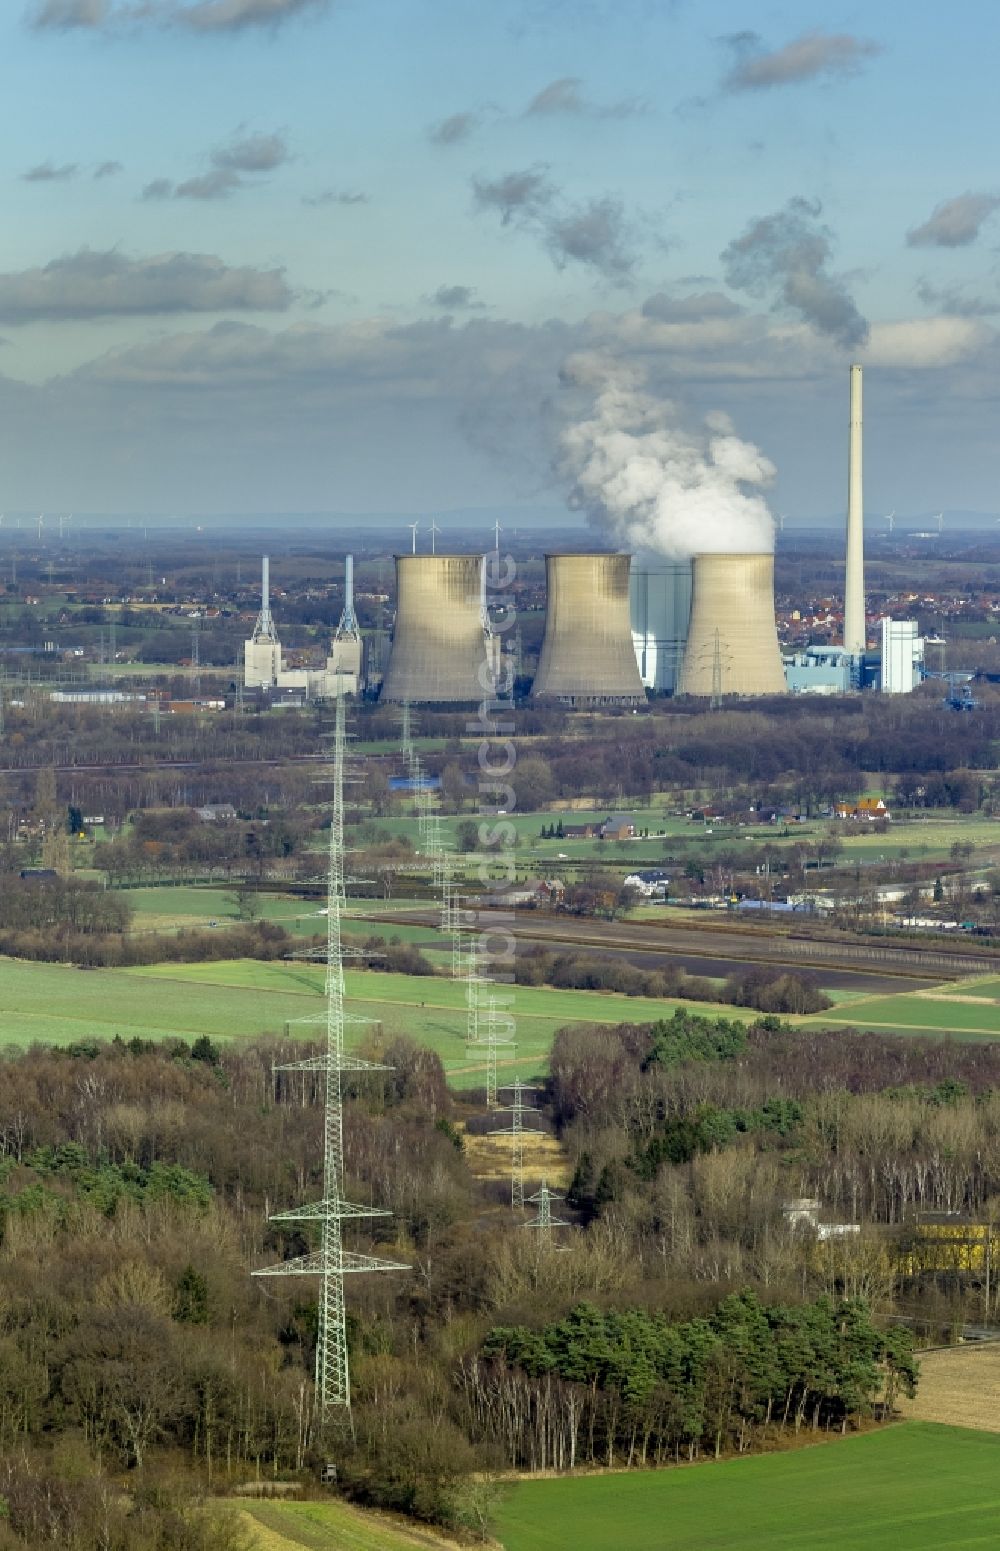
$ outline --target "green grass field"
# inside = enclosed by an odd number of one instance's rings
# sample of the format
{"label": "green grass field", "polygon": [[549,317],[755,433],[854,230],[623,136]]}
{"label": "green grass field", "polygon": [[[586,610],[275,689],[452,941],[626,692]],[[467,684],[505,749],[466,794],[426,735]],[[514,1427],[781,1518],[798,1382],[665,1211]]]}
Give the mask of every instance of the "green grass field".
{"label": "green grass field", "polygon": [[[247,1038],[262,1034],[316,1036],[316,1027],[299,1021],[321,1013],[322,968],[308,962],[232,960],[201,964],[160,964],[132,970],[89,970],[0,959],[0,1044],[26,1045],[35,1041],[63,1045],[90,1038],[195,1038],[204,1033],[215,1039]],[[348,1011],[380,1023],[383,1042],[403,1033],[440,1053],[450,1080],[458,1086],[475,1086],[483,1082],[483,1060],[465,1049],[465,987],[449,979],[347,970]],[[517,1049],[500,1064],[523,1075],[543,1071],[555,1031],[570,1022],[653,1021],[683,1004],[584,991],[518,988],[516,993]],[[698,1009],[750,1019],[751,1012],[698,1004]],[[350,1028],[355,1044],[370,1036],[373,1031],[361,1023]]]}
{"label": "green grass field", "polygon": [[427,1533],[412,1533],[384,1516],[364,1512],[341,1502],[250,1502],[244,1500],[233,1500],[232,1505],[238,1507],[248,1528],[252,1530],[259,1551],[361,1551],[407,1551],[432,1543]]}
{"label": "green grass field", "polygon": [[852,1026],[873,1031],[912,1034],[951,1035],[959,1039],[1000,1038],[1000,1004],[971,998],[988,998],[995,994],[996,980],[973,979],[956,984],[944,984],[928,994],[913,992],[887,996],[865,996],[835,1006],[827,1012],[814,1015],[802,1021],[813,1026]]}
{"label": "green grass field", "polygon": [[511,1491],[499,1515],[497,1534],[507,1551],[775,1551],[959,1551],[1000,1545],[1000,1435],[923,1423],[907,1423],[876,1433],[856,1436],[793,1452],[663,1471],[520,1483]]}

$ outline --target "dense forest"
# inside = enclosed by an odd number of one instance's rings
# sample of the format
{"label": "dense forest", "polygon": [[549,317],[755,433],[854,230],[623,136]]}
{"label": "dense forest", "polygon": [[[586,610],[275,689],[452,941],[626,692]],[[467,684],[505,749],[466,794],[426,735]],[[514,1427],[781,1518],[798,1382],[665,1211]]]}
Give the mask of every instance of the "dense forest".
{"label": "dense forest", "polygon": [[[350,1196],[390,1204],[394,1217],[377,1220],[372,1247],[412,1266],[410,1273],[352,1279],[349,1325],[356,1428],[336,1446],[342,1488],[357,1498],[455,1526],[481,1523],[484,1483],[505,1469],[653,1463],[773,1445],[786,1429],[841,1429],[877,1418],[915,1381],[911,1328],[937,1338],[985,1311],[981,1275],[913,1260],[921,1213],[937,1209],[993,1220],[1000,1190],[1000,1053],[993,1047],[788,1030],[772,1015],[752,1025],[686,1013],[652,1025],[568,1028],[559,1035],[534,1124],[558,1142],[568,1184],[552,1237],[526,1232],[510,1205],[502,1141],[487,1143],[481,1096],[449,1092],[438,1057],[401,1039],[378,1056],[393,1068],[352,1091],[345,1116]],[[251,1281],[251,1267],[304,1251],[309,1240],[268,1216],[317,1190],[322,1121],[314,1075],[271,1075],[286,1047],[259,1041],[220,1048],[203,1038],[194,1045],[114,1042],[6,1055],[0,1083],[0,1451],[8,1461],[1,1545],[150,1546],[171,1514],[193,1525],[186,1546],[230,1545],[198,1529],[206,1496],[275,1474],[313,1480],[320,1455],[311,1386],[316,1310],[310,1284]],[[37,1508],[71,1460],[81,1487],[40,1531]],[[815,1197],[823,1220],[848,1226],[829,1238],[788,1210],[801,1197]],[[98,1501],[113,1501],[123,1527],[103,1542],[87,1526]],[[482,1148],[492,1146],[501,1168],[482,1169]]]}

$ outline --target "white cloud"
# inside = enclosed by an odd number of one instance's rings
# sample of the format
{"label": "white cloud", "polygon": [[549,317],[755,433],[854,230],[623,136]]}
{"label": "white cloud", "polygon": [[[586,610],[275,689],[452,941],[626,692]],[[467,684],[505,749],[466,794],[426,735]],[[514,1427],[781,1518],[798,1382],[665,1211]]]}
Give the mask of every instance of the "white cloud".
{"label": "white cloud", "polygon": [[907,320],[872,325],[868,346],[862,355],[865,362],[878,366],[924,370],[951,366],[973,358],[996,340],[996,332],[981,320],[954,316],[941,316],[932,318]]}

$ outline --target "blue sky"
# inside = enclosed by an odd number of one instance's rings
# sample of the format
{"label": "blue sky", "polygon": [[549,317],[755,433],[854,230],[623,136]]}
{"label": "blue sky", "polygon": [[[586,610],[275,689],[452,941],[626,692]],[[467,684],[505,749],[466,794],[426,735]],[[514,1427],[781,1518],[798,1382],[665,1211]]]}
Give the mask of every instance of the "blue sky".
{"label": "blue sky", "polygon": [[586,407],[559,385],[580,356],[641,373],[649,394],[674,401],[681,421],[720,411],[777,466],[772,508],[810,517],[843,505],[847,363],[865,362],[868,498],[872,510],[998,509],[996,431],[999,202],[995,81],[1000,11],[988,3],[843,5],[618,0],[85,0],[11,0],[0,21],[0,55],[8,131],[0,148],[6,215],[0,278],[0,507],[138,513],[336,510],[417,512],[504,505],[523,512],[562,505],[567,486],[552,470],[561,425]]}

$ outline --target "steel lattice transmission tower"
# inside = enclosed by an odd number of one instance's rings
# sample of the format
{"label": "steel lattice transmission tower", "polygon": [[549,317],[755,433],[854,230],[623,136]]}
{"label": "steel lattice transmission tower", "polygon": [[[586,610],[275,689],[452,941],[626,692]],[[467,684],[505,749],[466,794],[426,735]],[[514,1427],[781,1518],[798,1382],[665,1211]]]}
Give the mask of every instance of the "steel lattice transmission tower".
{"label": "steel lattice transmission tower", "polygon": [[470,958],[467,1046],[486,1050],[486,1102],[489,1109],[498,1108],[498,1053],[501,1048],[513,1055],[517,1045],[510,1033],[514,1021],[512,1015],[500,1007],[496,997],[491,991],[484,1006],[480,1002],[479,993],[480,987],[490,983],[477,976],[475,959]]}
{"label": "steel lattice transmission tower", "polygon": [[561,1197],[556,1196],[549,1190],[547,1182],[543,1179],[539,1191],[533,1196],[527,1199],[532,1203],[537,1203],[538,1209],[536,1217],[523,1224],[524,1228],[537,1229],[540,1241],[551,1242],[552,1230],[560,1227],[571,1226],[568,1220],[553,1217],[551,1211],[551,1203],[561,1201]]}
{"label": "steel lattice transmission tower", "polygon": [[324,1093],[324,1147],[322,1199],[271,1216],[275,1223],[311,1225],[319,1230],[320,1240],[318,1251],[253,1272],[259,1277],[296,1275],[320,1278],[315,1376],[317,1404],[321,1428],[338,1414],[349,1420],[351,1401],[345,1314],[345,1275],[356,1273],[410,1269],[406,1265],[343,1249],[343,1223],[390,1214],[382,1209],[353,1204],[346,1199],[343,1136],[343,1073],[387,1069],[345,1053],[345,991],[341,921],[346,898],[344,864],[344,758],[345,736],[344,699],[338,694],[336,705],[332,806],[328,862],[325,997],[326,1046],[323,1054],[279,1067],[278,1071],[312,1073],[322,1077]]}
{"label": "steel lattice transmission tower", "polygon": [[[533,1106],[524,1104],[524,1093],[538,1091],[525,1085],[516,1077],[509,1089],[501,1089],[513,1093],[513,1103],[503,1107],[503,1112],[511,1116],[511,1126],[494,1130],[489,1134],[508,1138],[511,1144],[511,1205],[514,1210],[522,1209],[525,1203],[524,1186],[524,1138],[525,1134],[524,1115],[536,1113]],[[529,1125],[528,1134],[543,1135]]]}

